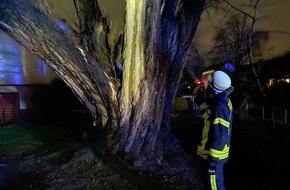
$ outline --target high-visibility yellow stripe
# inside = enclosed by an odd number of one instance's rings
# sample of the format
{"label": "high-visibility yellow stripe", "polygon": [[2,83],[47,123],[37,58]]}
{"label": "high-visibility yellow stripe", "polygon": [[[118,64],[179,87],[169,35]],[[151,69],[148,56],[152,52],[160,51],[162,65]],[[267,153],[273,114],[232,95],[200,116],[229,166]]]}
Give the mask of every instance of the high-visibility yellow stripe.
{"label": "high-visibility yellow stripe", "polygon": [[208,156],[207,154],[204,154],[199,151],[197,151],[197,155],[199,155],[201,157],[206,160]]}
{"label": "high-visibility yellow stripe", "polygon": [[211,190],[217,190],[216,179],[216,175],[210,175],[210,178]]}
{"label": "high-visibility yellow stripe", "polygon": [[201,144],[202,145],[198,146],[197,155],[201,156],[202,158],[207,159],[207,155],[209,154],[209,150],[205,150],[205,145],[208,139],[208,134],[210,126],[210,121],[208,120],[204,120],[204,126],[202,134],[202,139]]}
{"label": "high-visibility yellow stripe", "polygon": [[198,149],[197,154],[198,155],[205,159],[207,158],[207,155],[211,155],[211,156],[220,160],[229,157],[229,150],[224,151],[214,150],[216,149],[205,150],[201,147],[199,145]]}
{"label": "high-visibility yellow stripe", "polygon": [[230,99],[228,99],[228,106],[230,109],[231,111],[233,108],[232,103]]}
{"label": "high-visibility yellow stripe", "polygon": [[209,153],[212,157],[220,159],[220,160],[223,159],[227,158],[229,155],[229,149],[230,147],[226,145],[225,146],[223,150],[218,150],[211,148],[210,147]]}
{"label": "high-visibility yellow stripe", "polygon": [[204,127],[202,133],[202,143],[201,141],[202,145],[203,146],[204,146],[208,139],[208,134],[210,127],[210,121],[208,120],[204,120]]}
{"label": "high-visibility yellow stripe", "polygon": [[227,121],[221,118],[216,118],[213,122],[213,124],[221,124],[226,127],[229,128],[230,127],[230,123]]}
{"label": "high-visibility yellow stripe", "polygon": [[214,153],[210,154],[211,156],[219,159],[220,160],[227,158],[228,158],[229,153],[221,154],[217,155],[219,154],[215,154]]}

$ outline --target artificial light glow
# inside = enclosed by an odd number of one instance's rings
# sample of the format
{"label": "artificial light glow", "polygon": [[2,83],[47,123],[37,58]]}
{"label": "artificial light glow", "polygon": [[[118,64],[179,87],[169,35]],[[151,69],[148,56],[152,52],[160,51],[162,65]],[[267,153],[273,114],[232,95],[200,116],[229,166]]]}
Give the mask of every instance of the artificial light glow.
{"label": "artificial light glow", "polygon": [[224,67],[224,68],[230,72],[233,72],[235,69],[233,65],[229,62],[227,62]]}

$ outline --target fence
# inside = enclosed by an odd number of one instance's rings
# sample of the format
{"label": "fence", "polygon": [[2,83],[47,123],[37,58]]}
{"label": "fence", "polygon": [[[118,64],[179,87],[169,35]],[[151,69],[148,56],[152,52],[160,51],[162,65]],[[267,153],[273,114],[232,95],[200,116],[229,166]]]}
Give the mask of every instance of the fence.
{"label": "fence", "polygon": [[248,109],[247,110],[250,115],[261,118],[264,120],[270,120],[276,122],[282,122],[288,124],[289,124],[290,119],[290,115],[288,114],[288,110],[287,108],[275,107],[262,106],[252,105],[247,105]]}
{"label": "fence", "polygon": [[[287,108],[273,107],[265,106],[261,106],[253,104],[250,104],[246,105],[246,112],[250,115],[254,117],[260,118],[263,120],[267,120],[275,122],[280,122],[288,124],[290,123],[290,114]],[[196,104],[192,101],[192,97],[188,96],[188,97],[176,97],[173,106],[173,110],[176,111],[183,111],[190,110],[194,111],[199,108],[196,108]]]}

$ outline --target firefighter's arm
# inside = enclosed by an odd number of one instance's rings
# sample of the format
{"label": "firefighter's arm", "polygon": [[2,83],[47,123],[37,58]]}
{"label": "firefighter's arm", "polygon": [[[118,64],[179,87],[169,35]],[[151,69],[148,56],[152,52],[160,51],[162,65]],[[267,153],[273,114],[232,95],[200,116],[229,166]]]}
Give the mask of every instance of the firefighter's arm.
{"label": "firefighter's arm", "polygon": [[202,89],[202,86],[201,85],[197,85],[194,89],[193,91],[193,95],[194,97],[198,96],[198,95]]}

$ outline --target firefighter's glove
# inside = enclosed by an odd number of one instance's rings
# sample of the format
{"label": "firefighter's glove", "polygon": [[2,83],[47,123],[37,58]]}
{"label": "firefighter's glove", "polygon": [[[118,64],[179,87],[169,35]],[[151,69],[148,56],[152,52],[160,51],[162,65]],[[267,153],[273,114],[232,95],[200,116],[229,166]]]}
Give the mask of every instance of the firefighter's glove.
{"label": "firefighter's glove", "polygon": [[199,104],[199,110],[201,111],[209,107],[206,103],[205,101],[204,104],[203,102],[200,106]]}

